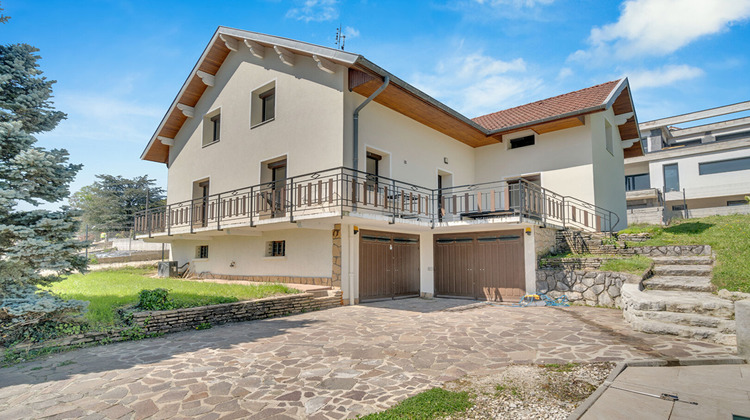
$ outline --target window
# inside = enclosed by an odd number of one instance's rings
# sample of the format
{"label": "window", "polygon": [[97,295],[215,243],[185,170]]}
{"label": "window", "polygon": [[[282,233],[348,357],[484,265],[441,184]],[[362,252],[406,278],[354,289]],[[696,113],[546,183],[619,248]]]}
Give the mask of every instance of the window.
{"label": "window", "polygon": [[251,92],[251,109],[250,122],[251,127],[250,128],[275,120],[275,106],[276,100],[275,81],[272,81],[256,89]]}
{"label": "window", "polygon": [[742,206],[748,204],[748,201],[746,200],[729,200],[731,201],[727,201],[727,206]]}
{"label": "window", "polygon": [[265,122],[274,118],[275,112],[275,89],[272,89],[259,95],[262,102],[262,115],[261,122]]}
{"label": "window", "polygon": [[209,254],[208,253],[208,249],[209,249],[208,245],[201,245],[196,247],[196,251],[195,258],[198,259],[207,259]]}
{"label": "window", "polygon": [[709,162],[699,163],[699,175],[705,175],[737,171],[746,170],[750,170],[750,157],[743,157],[745,158],[740,158]]}
{"label": "window", "polygon": [[650,175],[647,173],[643,174],[629,175],[625,177],[626,191],[635,191],[649,189],[650,187]]}
{"label": "window", "polygon": [[605,145],[606,149],[610,154],[614,155],[614,141],[612,125],[606,120],[605,121]]}
{"label": "window", "polygon": [[220,139],[220,114],[210,118],[210,120],[212,124],[213,134],[213,141],[219,141]]}
{"label": "window", "polygon": [[268,257],[280,257],[285,256],[285,241],[271,241],[267,242],[267,246],[266,255]]}
{"label": "window", "polygon": [[510,149],[514,149],[522,147],[530,146],[535,144],[535,135],[530,135],[528,136],[522,137],[510,140],[509,145],[510,143]]}
{"label": "window", "polygon": [[680,189],[679,177],[678,164],[663,165],[664,179],[664,188],[665,192],[675,191],[679,191]]}
{"label": "window", "polygon": [[220,108],[205,115],[203,121],[203,136],[202,141],[203,147],[220,141],[221,135],[221,117]]}
{"label": "window", "polygon": [[683,211],[687,209],[686,205],[685,204],[682,204],[678,205],[674,205],[671,207],[673,211]]}
{"label": "window", "polygon": [[367,152],[366,159],[366,166],[367,180],[366,182],[369,189],[373,190],[377,188],[379,172],[380,161],[382,160],[382,156],[371,152]]}

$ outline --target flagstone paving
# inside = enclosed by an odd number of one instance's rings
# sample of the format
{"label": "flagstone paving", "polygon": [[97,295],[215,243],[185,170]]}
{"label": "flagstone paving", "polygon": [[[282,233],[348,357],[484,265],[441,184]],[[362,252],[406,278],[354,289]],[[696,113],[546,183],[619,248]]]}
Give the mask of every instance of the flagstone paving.
{"label": "flagstone paving", "polygon": [[231,418],[284,419],[293,418],[340,419],[382,410],[409,396],[467,374],[492,373],[511,363],[560,363],[652,358],[719,357],[732,355],[734,349],[716,344],[633,332],[623,320],[619,310],[584,307],[556,308],[521,308],[445,299],[428,300],[410,299],[338,308],[280,318],[218,326],[209,330],[181,332],[158,338],[77,350],[9,368],[0,369],[0,419],[41,418],[193,418],[210,419]]}

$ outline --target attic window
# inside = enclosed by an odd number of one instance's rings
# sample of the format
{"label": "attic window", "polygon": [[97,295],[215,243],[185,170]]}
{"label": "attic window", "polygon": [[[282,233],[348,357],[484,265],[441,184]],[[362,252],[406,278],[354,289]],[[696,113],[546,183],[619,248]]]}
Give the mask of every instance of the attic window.
{"label": "attic window", "polygon": [[251,128],[274,120],[275,119],[276,87],[275,81],[271,81],[251,92]]}
{"label": "attic window", "polygon": [[510,149],[514,149],[534,145],[535,143],[535,135],[531,135],[527,136],[513,139],[511,139],[509,143],[510,145]]}

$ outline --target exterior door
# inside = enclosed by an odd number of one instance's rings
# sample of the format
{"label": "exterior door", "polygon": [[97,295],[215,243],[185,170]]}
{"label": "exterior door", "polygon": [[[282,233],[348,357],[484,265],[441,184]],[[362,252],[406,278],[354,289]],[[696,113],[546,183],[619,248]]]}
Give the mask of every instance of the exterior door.
{"label": "exterior door", "polygon": [[386,232],[361,230],[360,235],[359,278],[359,297],[360,301],[391,299],[402,297],[418,296],[420,289],[419,257],[419,239],[417,235],[402,234]]}
{"label": "exterior door", "polygon": [[454,235],[435,235],[435,295],[443,297],[458,297],[497,301],[514,301],[520,299],[525,293],[525,280],[523,238],[522,231],[497,231]]}

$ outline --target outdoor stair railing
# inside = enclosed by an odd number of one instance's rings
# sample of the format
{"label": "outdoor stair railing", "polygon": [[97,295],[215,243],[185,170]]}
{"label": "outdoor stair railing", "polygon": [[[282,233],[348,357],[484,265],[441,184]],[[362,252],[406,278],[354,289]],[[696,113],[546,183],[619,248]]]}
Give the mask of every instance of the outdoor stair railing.
{"label": "outdoor stair railing", "polygon": [[432,189],[343,167],[290,177],[282,181],[269,182],[148,209],[135,214],[135,234],[195,232],[199,230],[220,230],[228,226],[254,226],[258,224],[283,221],[294,222],[299,219],[329,214],[333,216],[377,214],[388,216],[392,222],[408,219],[430,223],[433,227],[442,223],[469,219],[482,220],[514,218],[516,222],[525,219],[583,230],[612,231],[620,219],[615,213],[573,197],[562,196],[525,180],[491,182],[436,189]]}

